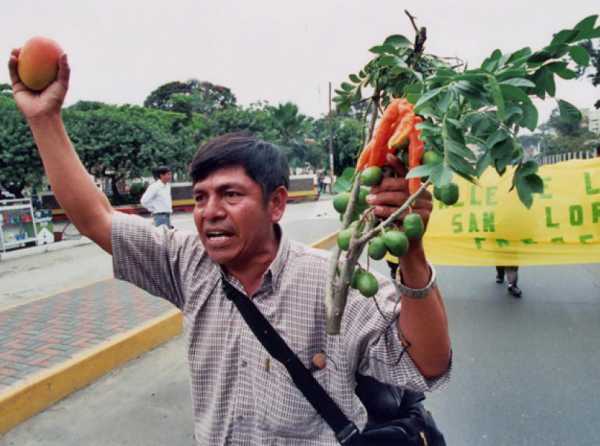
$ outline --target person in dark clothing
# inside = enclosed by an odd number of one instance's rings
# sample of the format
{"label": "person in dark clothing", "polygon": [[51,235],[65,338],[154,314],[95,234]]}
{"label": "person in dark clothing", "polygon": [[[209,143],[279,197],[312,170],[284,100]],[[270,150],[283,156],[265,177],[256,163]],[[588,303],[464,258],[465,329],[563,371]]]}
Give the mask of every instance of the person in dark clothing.
{"label": "person in dark clothing", "polygon": [[509,293],[513,296],[519,298],[522,296],[522,290],[517,286],[518,278],[518,266],[497,266],[496,268],[497,274],[496,279],[496,283],[500,284],[504,283],[504,279],[506,274],[508,285],[507,289]]}

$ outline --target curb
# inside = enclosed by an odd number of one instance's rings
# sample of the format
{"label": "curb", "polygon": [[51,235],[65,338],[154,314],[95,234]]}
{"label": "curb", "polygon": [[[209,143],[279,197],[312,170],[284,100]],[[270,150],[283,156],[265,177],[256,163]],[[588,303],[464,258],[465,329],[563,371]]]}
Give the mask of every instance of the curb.
{"label": "curb", "polygon": [[[74,357],[63,363],[32,376],[0,396],[0,436],[24,421],[64,398],[70,394],[87,386],[114,369],[181,334],[182,330],[182,313],[177,309],[173,309],[160,316],[149,321],[140,326],[119,335],[113,339]],[[338,232],[334,232],[311,244],[311,247],[319,249],[329,249],[335,242]],[[91,243],[91,240],[82,238],[78,244],[71,244],[60,249]],[[46,248],[42,246],[29,249]]]}
{"label": "curb", "polygon": [[82,236],[81,238],[74,240],[66,240],[49,244],[38,246],[14,250],[8,252],[0,253],[0,261],[10,260],[23,257],[50,252],[57,251],[84,245],[90,244],[93,242],[86,237]]}
{"label": "curb", "polygon": [[26,379],[22,384],[0,396],[0,434],[4,434],[17,425],[70,394],[88,385],[117,367],[166,342],[182,332],[182,316],[179,310],[174,309],[142,325],[117,336],[112,340],[76,356],[65,362]]}

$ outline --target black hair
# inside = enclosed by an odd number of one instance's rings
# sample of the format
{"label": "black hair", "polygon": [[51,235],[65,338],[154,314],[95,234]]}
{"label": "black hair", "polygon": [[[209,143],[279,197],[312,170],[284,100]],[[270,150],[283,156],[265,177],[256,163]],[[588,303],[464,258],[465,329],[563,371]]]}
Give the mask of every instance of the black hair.
{"label": "black hair", "polygon": [[193,184],[203,180],[216,170],[230,166],[239,166],[243,167],[247,175],[254,181],[261,186],[265,203],[273,191],[282,186],[289,189],[289,169],[286,156],[279,148],[272,144],[258,139],[250,133],[244,132],[237,132],[222,135],[214,138],[199,147],[192,161],[189,169],[191,178]]}
{"label": "black hair", "polygon": [[159,179],[161,175],[171,172],[171,168],[165,165],[160,165],[153,169],[153,176],[155,179]]}

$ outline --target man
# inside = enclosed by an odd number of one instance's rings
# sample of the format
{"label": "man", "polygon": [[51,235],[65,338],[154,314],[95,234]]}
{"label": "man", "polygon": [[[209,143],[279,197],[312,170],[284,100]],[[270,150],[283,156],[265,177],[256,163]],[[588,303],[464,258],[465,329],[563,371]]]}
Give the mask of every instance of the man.
{"label": "man", "polygon": [[[29,124],[56,196],[78,229],[114,257],[115,275],[170,301],[183,311],[195,424],[195,435],[198,445],[337,445],[331,431],[295,386],[282,365],[271,359],[222,290],[222,282],[227,281],[250,298],[344,411],[361,427],[367,416],[354,392],[356,370],[385,382],[427,391],[446,383],[450,366],[450,345],[445,309],[421,244],[414,244],[400,267],[405,296],[422,296],[403,299],[401,312],[396,304],[399,297],[393,284],[383,281],[377,298],[388,319],[382,317],[371,300],[362,298],[354,290],[350,293],[339,336],[326,335],[324,300],[328,254],[288,240],[278,224],[286,207],[289,173],[286,159],[274,146],[246,135],[234,134],[217,138],[200,147],[191,164],[196,234],[153,227],[141,218],[116,212],[93,184],[75,152],[62,123],[60,109],[68,88],[69,68],[65,54],[60,59],[58,79],[40,94],[32,94],[19,80],[17,72],[18,50],[14,50],[8,62],[15,100]],[[390,178],[368,198],[380,219],[390,215],[408,196],[406,179]],[[427,220],[431,211],[431,194],[427,194],[412,207]],[[313,367],[314,358],[325,353],[327,360]]]}
{"label": "man", "polygon": [[172,229],[171,222],[172,206],[171,189],[172,173],[169,167],[165,166],[158,166],[153,173],[155,182],[148,186],[139,203],[151,212],[155,226],[164,225]]}

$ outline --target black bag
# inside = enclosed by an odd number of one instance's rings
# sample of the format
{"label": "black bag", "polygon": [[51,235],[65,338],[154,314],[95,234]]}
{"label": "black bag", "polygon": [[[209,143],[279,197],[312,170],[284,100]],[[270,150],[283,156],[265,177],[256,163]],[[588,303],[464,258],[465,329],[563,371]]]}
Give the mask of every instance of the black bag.
{"label": "black bag", "polygon": [[385,384],[378,381],[371,377],[356,374],[357,384],[356,393],[368,412],[368,422],[360,436],[365,443],[381,446],[389,445],[426,446],[445,446],[446,442],[443,435],[439,430],[430,412],[426,410],[422,403],[425,398],[423,393]]}
{"label": "black bag", "polygon": [[341,445],[362,446],[446,446],[445,439],[438,429],[431,415],[420,402],[426,398],[423,394],[384,384],[372,378],[357,374],[357,395],[363,403],[368,412],[368,422],[361,434],[354,423],[346,417],[336,404],[263,315],[247,297],[222,278],[223,292],[237,307],[248,326],[272,357],[284,365],[294,383],[314,408],[323,418],[335,433],[336,438]]}

